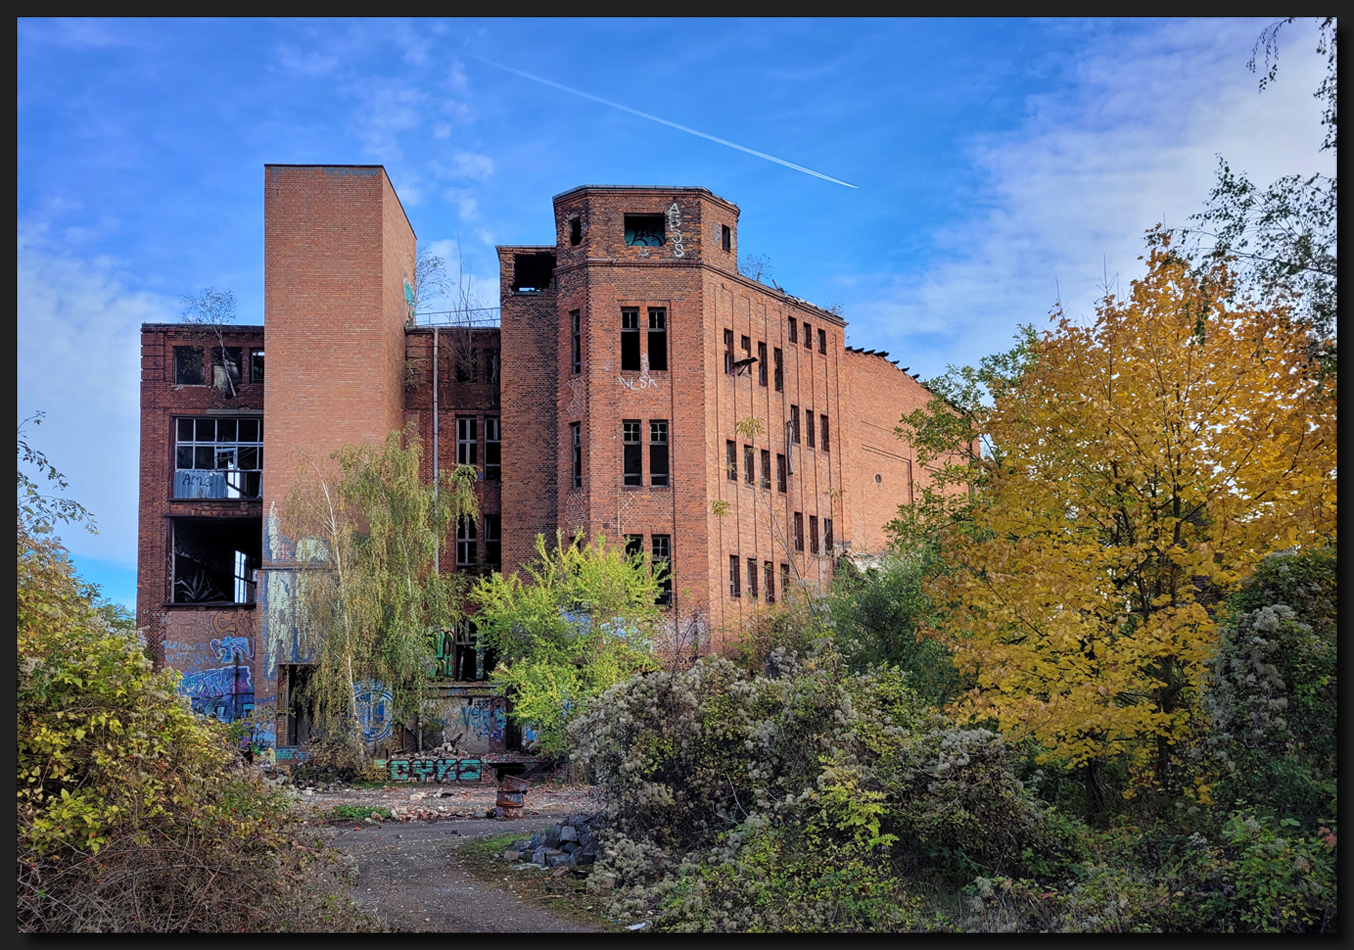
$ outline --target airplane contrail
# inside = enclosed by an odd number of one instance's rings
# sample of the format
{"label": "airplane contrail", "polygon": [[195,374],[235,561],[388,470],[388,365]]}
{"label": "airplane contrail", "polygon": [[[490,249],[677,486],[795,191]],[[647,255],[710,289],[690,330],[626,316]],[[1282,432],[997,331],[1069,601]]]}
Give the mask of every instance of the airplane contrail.
{"label": "airplane contrail", "polygon": [[824,180],[858,190],[858,186],[808,168],[748,147],[700,131],[558,83],[530,73],[469,53],[464,53],[468,57],[525,78],[622,111],[764,159]]}

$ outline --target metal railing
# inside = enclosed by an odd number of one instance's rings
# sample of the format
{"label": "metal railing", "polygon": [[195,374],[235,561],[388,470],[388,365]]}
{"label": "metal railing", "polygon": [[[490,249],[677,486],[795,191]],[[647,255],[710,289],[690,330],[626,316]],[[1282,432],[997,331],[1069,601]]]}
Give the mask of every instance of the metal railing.
{"label": "metal railing", "polygon": [[420,312],[415,314],[414,321],[416,327],[443,327],[477,329],[490,329],[500,327],[500,307],[486,307]]}

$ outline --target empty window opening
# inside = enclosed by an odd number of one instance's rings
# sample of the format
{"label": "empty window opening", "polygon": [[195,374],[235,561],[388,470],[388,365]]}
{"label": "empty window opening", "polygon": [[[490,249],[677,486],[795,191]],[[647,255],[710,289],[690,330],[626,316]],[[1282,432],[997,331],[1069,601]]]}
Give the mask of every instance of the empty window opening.
{"label": "empty window opening", "polygon": [[827,335],[824,329],[820,328],[818,331],[818,348],[820,354],[826,355],[827,351]]}
{"label": "empty window opening", "polygon": [[455,380],[459,383],[473,383],[478,382],[478,349],[473,347],[457,347],[455,354]]}
{"label": "empty window opening", "polygon": [[502,561],[501,515],[486,515],[484,520],[485,536],[485,565],[487,570],[501,573]]}
{"label": "empty window opening", "polygon": [[669,606],[672,601],[671,536],[654,534],[652,538],[652,561],[654,576],[658,580],[659,588],[655,603],[659,606]]}
{"label": "empty window opening", "polygon": [[810,515],[808,519],[809,525],[809,553],[816,555],[819,553],[818,516]]}
{"label": "empty window opening", "polygon": [[805,347],[811,349],[812,347],[812,329],[809,323],[805,322],[803,326],[803,342]]}
{"label": "empty window opening", "polygon": [[825,452],[829,451],[830,446],[829,431],[829,420],[827,415],[820,415],[820,449]]}
{"label": "empty window opening", "polygon": [[788,320],[788,338],[791,343],[797,342],[797,323],[796,318],[790,317]]}
{"label": "empty window opening", "polygon": [[758,573],[756,560],[752,558],[747,558],[748,592],[751,599],[758,599]]}
{"label": "empty window opening", "polygon": [[176,460],[173,489],[175,498],[261,499],[261,489],[263,425],[259,418],[181,418],[176,421]]}
{"label": "empty window opening", "polygon": [[825,552],[829,554],[833,553],[834,544],[833,523],[833,518],[824,518],[823,523],[823,544]]}
{"label": "empty window opening", "polygon": [[749,336],[741,336],[740,340],[740,344],[744,359],[751,358],[751,341]]}
{"label": "empty window opening", "polygon": [[726,478],[730,481],[737,481],[737,456],[736,443],[733,441],[726,441]]}
{"label": "empty window opening", "polygon": [[780,493],[787,493],[787,471],[786,456],[781,454],[777,454],[777,488]]}
{"label": "empty window opening", "polygon": [[805,430],[807,447],[811,448],[815,448],[815,423],[814,412],[811,410],[805,410]]}
{"label": "empty window opening", "polygon": [[792,444],[800,444],[800,424],[799,407],[795,405],[791,405],[790,410],[790,435]]}
{"label": "empty window opening", "polygon": [[625,214],[624,219],[624,242],[626,246],[647,247],[661,247],[665,242],[665,216],[661,214]]}
{"label": "empty window opening", "polygon": [[581,433],[581,423],[570,423],[571,445],[572,485],[573,489],[582,489],[582,456]]}
{"label": "empty window opening", "polygon": [[729,560],[729,589],[731,599],[738,599],[741,595],[741,565],[740,558],[736,555],[730,555]]}
{"label": "empty window opening", "polygon": [[478,534],[476,522],[471,517],[463,516],[457,521],[456,540],[456,571],[475,571],[478,566],[477,550]]}
{"label": "empty window opening", "polygon": [[477,421],[475,417],[456,417],[457,452],[456,459],[458,465],[476,466],[478,462],[478,442]]}
{"label": "empty window opening", "polygon": [[204,348],[200,346],[174,346],[174,380],[176,385],[204,385],[203,365],[204,355]]}
{"label": "empty window opening", "polygon": [[538,292],[548,289],[551,283],[557,259],[553,253],[542,252],[531,254],[514,254],[514,276],[511,290],[518,292]]}
{"label": "empty window opening", "polygon": [[802,513],[798,512],[793,512],[793,523],[795,544],[794,545],[796,551],[804,551],[804,526]]}
{"label": "empty window opening", "polygon": [[621,356],[621,370],[638,372],[641,368],[639,321],[639,308],[622,308]]}
{"label": "empty window opening", "polygon": [[764,581],[765,587],[765,599],[767,603],[775,603],[775,574],[773,562],[768,561],[763,564]]}
{"label": "empty window opening", "polygon": [[725,370],[726,374],[733,375],[735,372],[735,360],[733,348],[734,344],[734,336],[733,331],[726,328],[723,332],[725,351]]}
{"label": "empty window opening", "polygon": [[726,225],[721,225],[721,249],[726,252],[731,252],[731,236],[732,232],[730,227]]}
{"label": "empty window opening", "polygon": [[485,357],[484,361],[485,371],[484,382],[494,385],[499,384],[501,375],[501,348],[486,348],[484,351]]}
{"label": "empty window opening", "polygon": [[581,219],[577,217],[569,218],[569,238],[571,246],[578,246],[581,242]]}
{"label": "empty window opening", "polygon": [[752,446],[745,445],[743,449],[744,459],[744,479],[747,484],[754,484],[755,477],[754,466],[754,450]]}
{"label": "empty window opening", "polygon": [[576,375],[581,373],[582,352],[581,343],[581,314],[579,310],[574,310],[570,312],[571,326],[571,374]]}
{"label": "empty window opening", "polygon": [[641,424],[640,420],[623,420],[623,485],[628,486],[642,486],[642,461]]}
{"label": "empty window opening", "polygon": [[784,390],[784,373],[783,352],[781,348],[774,348],[774,385],[775,391],[780,392]]}
{"label": "empty window opening", "polygon": [[265,376],[265,354],[264,350],[253,350],[251,354],[250,377],[252,382],[256,384],[264,382]]}
{"label": "empty window opening", "polygon": [[238,347],[212,347],[212,386],[227,397],[232,397],[236,394],[242,378],[242,349]]}
{"label": "empty window opening", "polygon": [[757,345],[758,373],[759,386],[766,387],[768,382],[767,357],[767,343],[759,341]]}
{"label": "empty window opening", "polygon": [[667,420],[650,420],[650,477],[652,486],[668,486],[670,475],[669,437]]}
{"label": "empty window opening", "polygon": [[262,553],[262,518],[217,519],[173,519],[171,524],[173,559],[173,569],[171,602],[178,604],[205,604],[220,603],[251,604],[255,602],[257,575]]}
{"label": "empty window opening", "polygon": [[648,308],[648,349],[649,369],[653,371],[667,371],[667,341],[666,310],[662,308]]}
{"label": "empty window opening", "polygon": [[499,417],[486,417],[484,421],[485,453],[485,479],[491,481],[501,480],[501,422]]}
{"label": "empty window opening", "polygon": [[625,542],[624,549],[626,558],[633,561],[637,559],[642,559],[643,555],[643,534],[628,534],[624,536]]}
{"label": "empty window opening", "polygon": [[760,451],[760,487],[768,490],[771,486],[770,457],[770,451],[764,449]]}
{"label": "empty window opening", "polygon": [[791,587],[791,575],[789,563],[781,563],[780,567],[781,583],[781,595],[783,599],[787,597]]}

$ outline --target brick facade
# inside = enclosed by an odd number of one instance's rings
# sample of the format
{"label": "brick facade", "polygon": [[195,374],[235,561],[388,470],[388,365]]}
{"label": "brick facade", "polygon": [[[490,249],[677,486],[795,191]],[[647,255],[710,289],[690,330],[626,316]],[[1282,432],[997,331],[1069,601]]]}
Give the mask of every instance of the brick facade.
{"label": "brick facade", "polygon": [[[531,560],[536,535],[638,537],[645,551],[670,554],[675,616],[702,618],[718,644],[760,607],[785,595],[784,584],[822,588],[842,550],[877,551],[885,545],[883,526],[928,478],[892,431],[902,413],[925,403],[927,391],[881,356],[845,349],[842,318],[737,273],[738,207],[702,188],[580,187],[556,196],[554,244],[500,247],[500,327],[413,326],[406,288],[415,268],[415,235],[380,167],[266,166],[266,326],[229,330],[245,350],[267,342],[267,370],[261,386],[246,378],[230,406],[212,386],[174,386],[173,346],[195,330],[161,325],[143,327],[141,541],[138,610],[163,652],[169,622],[184,645],[234,624],[250,636],[249,669],[259,703],[277,701],[289,666],[306,661],[277,606],[286,599],[288,545],[275,526],[299,451],[321,458],[345,442],[376,441],[411,420],[425,446],[425,476],[468,460],[482,469],[479,495],[485,518],[471,547],[447,540],[440,567],[450,571],[472,551],[477,571],[496,558],[504,571]],[[184,415],[261,413],[266,401],[261,500],[173,500],[174,420]],[[174,605],[169,523],[188,518],[252,518],[260,532],[260,605]],[[212,612],[230,617],[166,622],[163,617]]]}

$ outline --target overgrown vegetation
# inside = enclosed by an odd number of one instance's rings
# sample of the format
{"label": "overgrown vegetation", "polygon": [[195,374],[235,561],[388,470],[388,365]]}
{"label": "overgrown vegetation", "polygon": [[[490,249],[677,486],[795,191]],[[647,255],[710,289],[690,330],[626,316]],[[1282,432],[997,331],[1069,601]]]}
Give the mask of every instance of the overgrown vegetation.
{"label": "overgrown vegetation", "polygon": [[[285,796],[264,788],[257,776],[243,765],[222,724],[197,719],[176,691],[178,673],[154,670],[141,641],[109,621],[96,602],[97,590],[80,580],[51,529],[54,520],[25,514],[22,489],[17,534],[17,792],[18,928],[20,932],[196,932],[373,930],[378,926],[337,894],[348,871],[335,852],[305,835]],[[58,519],[80,512],[51,507]],[[22,444],[20,450],[46,463],[41,454]]]}

